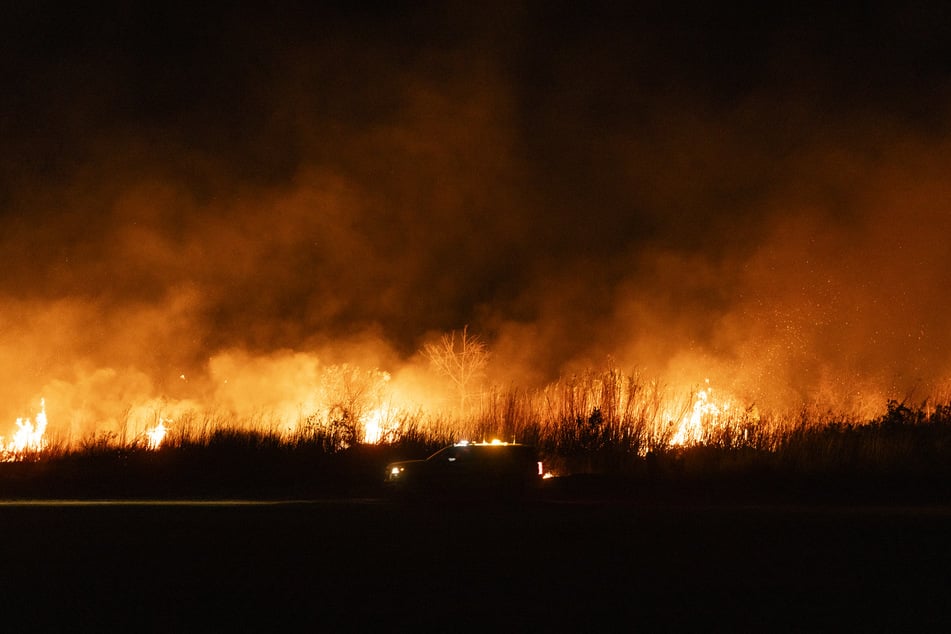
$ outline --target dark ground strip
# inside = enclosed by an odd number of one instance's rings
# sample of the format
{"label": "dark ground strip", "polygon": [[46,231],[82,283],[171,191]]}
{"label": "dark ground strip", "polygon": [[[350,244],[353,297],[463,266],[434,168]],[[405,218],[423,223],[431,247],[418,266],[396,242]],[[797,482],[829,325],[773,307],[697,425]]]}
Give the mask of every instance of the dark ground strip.
{"label": "dark ground strip", "polygon": [[127,503],[0,506],[2,585],[6,622],[16,629],[175,631],[299,631],[302,625],[312,630],[422,627],[427,630],[485,629],[547,631],[777,630],[826,631],[861,628],[883,631],[934,630],[949,621],[951,511],[946,507],[888,508],[678,506],[645,508],[630,504],[570,502],[517,505],[404,505],[365,500],[297,503]]}

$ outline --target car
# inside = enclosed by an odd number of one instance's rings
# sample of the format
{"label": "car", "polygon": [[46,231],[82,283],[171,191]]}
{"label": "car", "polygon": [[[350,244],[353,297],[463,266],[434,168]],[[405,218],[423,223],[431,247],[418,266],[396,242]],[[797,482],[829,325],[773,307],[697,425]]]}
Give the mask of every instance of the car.
{"label": "car", "polygon": [[519,443],[462,441],[441,449],[424,460],[409,460],[390,463],[386,468],[385,483],[393,493],[410,495],[459,497],[475,495],[482,497],[501,498],[522,497],[537,487],[545,472],[533,446]]}

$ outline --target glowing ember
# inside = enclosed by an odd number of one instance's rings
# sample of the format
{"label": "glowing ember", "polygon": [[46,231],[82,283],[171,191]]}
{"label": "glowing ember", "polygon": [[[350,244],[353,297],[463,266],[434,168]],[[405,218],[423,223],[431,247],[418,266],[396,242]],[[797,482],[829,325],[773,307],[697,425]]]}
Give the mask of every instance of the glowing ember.
{"label": "glowing ember", "polygon": [[42,451],[47,445],[44,436],[47,425],[47,419],[45,411],[45,400],[41,398],[41,411],[37,414],[35,424],[29,419],[18,418],[16,422],[17,430],[10,442],[4,442],[4,438],[0,435],[0,461],[14,461],[20,458],[26,453],[34,453]]}
{"label": "glowing ember", "polygon": [[160,419],[159,424],[154,427],[147,429],[145,433],[148,450],[156,450],[160,447],[166,436],[168,429],[165,425],[165,419]]}

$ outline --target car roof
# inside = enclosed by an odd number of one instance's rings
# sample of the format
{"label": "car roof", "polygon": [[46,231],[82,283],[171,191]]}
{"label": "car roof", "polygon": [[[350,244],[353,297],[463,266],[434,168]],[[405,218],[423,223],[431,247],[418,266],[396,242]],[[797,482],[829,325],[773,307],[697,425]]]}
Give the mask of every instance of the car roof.
{"label": "car roof", "polygon": [[471,454],[475,453],[482,454],[534,454],[534,447],[530,445],[518,443],[482,442],[476,443],[462,442],[442,448],[430,456],[430,458],[446,454]]}

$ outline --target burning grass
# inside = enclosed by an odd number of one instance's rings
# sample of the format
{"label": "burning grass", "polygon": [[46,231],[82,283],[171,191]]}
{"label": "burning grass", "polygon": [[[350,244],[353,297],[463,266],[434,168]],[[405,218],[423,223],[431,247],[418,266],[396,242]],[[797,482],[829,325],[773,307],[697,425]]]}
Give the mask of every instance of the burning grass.
{"label": "burning grass", "polygon": [[132,436],[103,432],[77,440],[44,437],[45,409],[34,420],[17,420],[18,438],[3,445],[4,464],[0,465],[0,497],[170,496],[293,497],[378,494],[383,465],[390,460],[423,457],[442,446],[463,439],[503,439],[536,445],[547,468],[557,475],[585,475],[612,478],[631,489],[647,486],[808,487],[819,490],[866,483],[866,488],[899,486],[902,491],[925,490],[951,500],[951,404],[926,401],[915,407],[890,400],[881,416],[865,420],[805,408],[793,415],[769,414],[723,399],[707,384],[677,398],[661,385],[612,370],[575,375],[538,390],[497,390],[482,394],[479,411],[466,417],[429,415],[420,410],[338,407],[302,417],[293,427],[261,416],[245,419],[192,411],[170,421],[157,413],[154,424]]}

